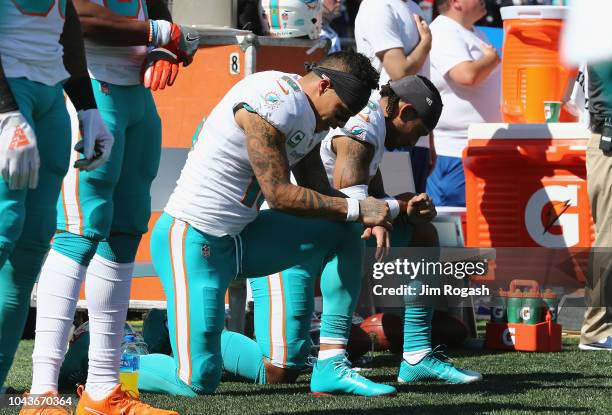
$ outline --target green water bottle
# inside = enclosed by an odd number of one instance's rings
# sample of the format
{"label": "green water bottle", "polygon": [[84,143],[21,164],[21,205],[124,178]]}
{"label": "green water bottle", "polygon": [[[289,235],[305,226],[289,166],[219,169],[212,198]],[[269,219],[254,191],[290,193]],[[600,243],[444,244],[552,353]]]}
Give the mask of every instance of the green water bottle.
{"label": "green water bottle", "polygon": [[523,293],[523,303],[521,309],[520,316],[522,320],[523,324],[535,324],[539,323],[543,321],[542,317],[543,313],[542,300],[541,296],[539,292],[534,290],[530,290]]}
{"label": "green water bottle", "polygon": [[556,294],[549,289],[546,289],[542,296],[543,301],[547,310],[551,315],[551,320],[556,323],[557,318],[558,298]]}
{"label": "green water bottle", "polygon": [[497,294],[492,297],[491,310],[491,322],[500,323],[505,323],[507,320],[507,309],[508,293],[500,288],[497,293]]}
{"label": "green water bottle", "polygon": [[523,294],[520,289],[516,289],[508,293],[507,298],[507,322],[515,324],[522,323],[521,316],[521,309],[523,305]]}

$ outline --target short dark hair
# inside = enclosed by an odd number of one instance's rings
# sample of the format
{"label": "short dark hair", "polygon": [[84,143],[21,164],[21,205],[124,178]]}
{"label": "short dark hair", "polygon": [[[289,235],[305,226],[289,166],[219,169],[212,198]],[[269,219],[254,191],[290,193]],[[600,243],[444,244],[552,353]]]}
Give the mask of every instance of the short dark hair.
{"label": "short dark hair", "polygon": [[435,0],[435,4],[439,13],[441,14],[446,12],[449,8],[450,7],[449,0]]}
{"label": "short dark hair", "polygon": [[350,50],[332,53],[323,58],[318,64],[319,67],[341,71],[351,74],[363,82],[362,83],[372,90],[378,88],[379,79],[380,75],[373,67],[369,59],[362,54]]}

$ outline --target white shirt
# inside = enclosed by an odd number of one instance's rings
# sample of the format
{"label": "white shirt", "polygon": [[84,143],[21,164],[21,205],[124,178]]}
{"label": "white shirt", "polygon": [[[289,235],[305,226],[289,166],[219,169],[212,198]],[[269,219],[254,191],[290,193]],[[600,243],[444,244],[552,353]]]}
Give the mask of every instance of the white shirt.
{"label": "white shirt", "polygon": [[12,78],[24,77],[30,80],[52,86],[68,78],[69,75],[63,64],[63,46],[58,42],[64,26],[65,2],[59,1],[38,4],[24,3],[21,11],[16,7],[17,1],[3,0],[0,4],[0,53],[5,76]]}
{"label": "white shirt", "polygon": [[481,48],[481,43],[490,43],[485,34],[476,27],[471,31],[446,16],[440,15],[433,22],[431,26],[433,40],[430,54],[431,64],[431,80],[440,92],[444,106],[441,116],[434,133],[437,155],[459,157],[467,143],[467,130],[470,123],[490,123],[501,122],[500,102],[501,98],[501,65],[497,66],[484,81],[477,85],[471,86],[459,85],[450,79],[448,72],[459,63],[476,60],[483,56]]}
{"label": "white shirt", "polygon": [[238,235],[245,226],[256,218],[263,197],[256,179],[247,153],[245,132],[237,125],[234,116],[234,107],[244,103],[286,136],[285,151],[291,168],[325,138],[322,134],[315,135],[316,117],[307,97],[297,81],[300,76],[274,71],[267,71],[253,74],[241,80],[230,90],[213,110],[200,131],[195,147],[190,153],[165,210],[170,215],[186,222],[201,231],[214,236]]}
{"label": "white shirt", "polygon": [[[414,13],[424,17],[424,13],[418,5],[411,0],[362,0],[355,22],[355,36],[357,51],[363,54],[369,58],[374,68],[381,74],[380,85],[386,84],[390,78],[376,54],[380,52],[395,48],[401,48],[406,55],[410,54],[420,41],[420,37],[414,18]],[[418,73],[429,78],[429,65],[427,60]]]}
{"label": "white shirt", "polygon": [[333,187],[333,173],[337,157],[332,148],[332,142],[335,137],[342,136],[347,136],[371,144],[374,148],[374,155],[369,167],[369,173],[370,179],[375,175],[382,160],[385,149],[384,145],[386,133],[386,129],[384,113],[379,103],[380,97],[379,93],[374,90],[367,105],[360,113],[355,116],[351,117],[344,127],[332,129],[325,137],[321,143],[320,154],[329,182]]}
{"label": "white shirt", "polygon": [[587,66],[583,64],[580,67],[568,101],[566,107],[573,115],[578,117],[580,123],[589,128],[590,122],[590,114],[588,108],[588,75]]}
{"label": "white shirt", "polygon": [[[395,48],[402,48],[406,55],[410,54],[420,41],[420,37],[414,18],[414,13],[424,17],[422,9],[411,0],[362,0],[355,22],[355,35],[357,50],[369,58],[373,66],[380,74],[380,85],[384,85],[391,79],[376,54],[380,52]],[[429,57],[417,73],[429,78]],[[415,146],[421,147],[429,147],[428,137],[422,137]]]}
{"label": "white shirt", "polygon": [[[148,50],[147,46],[109,46],[101,44],[89,39],[85,39],[85,47],[89,72],[91,78],[112,84],[121,85],[137,85],[141,83],[140,73],[143,62]],[[147,19],[146,0],[128,0],[107,2],[103,0],[92,0],[92,2],[110,9],[114,12],[124,16],[142,21]]]}

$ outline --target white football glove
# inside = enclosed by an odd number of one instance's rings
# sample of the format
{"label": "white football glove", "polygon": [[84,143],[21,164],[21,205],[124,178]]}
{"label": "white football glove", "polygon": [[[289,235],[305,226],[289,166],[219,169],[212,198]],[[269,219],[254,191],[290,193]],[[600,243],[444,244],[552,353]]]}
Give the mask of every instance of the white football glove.
{"label": "white football glove", "polygon": [[82,139],[75,145],[74,149],[82,154],[86,157],[78,160],[74,163],[74,167],[86,171],[91,171],[97,168],[106,162],[110,156],[111,151],[114,141],[113,137],[107,128],[97,109],[78,110],[79,127]]}
{"label": "white football glove", "polygon": [[23,189],[27,187],[34,189],[38,186],[38,173],[40,161],[35,133],[23,116],[19,111],[13,111],[0,114],[0,168],[4,181],[8,183],[9,189],[14,190]]}

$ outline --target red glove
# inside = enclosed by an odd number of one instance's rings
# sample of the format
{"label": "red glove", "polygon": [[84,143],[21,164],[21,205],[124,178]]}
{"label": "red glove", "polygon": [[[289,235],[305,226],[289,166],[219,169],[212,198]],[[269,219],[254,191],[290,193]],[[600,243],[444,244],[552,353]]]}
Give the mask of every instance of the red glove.
{"label": "red glove", "polygon": [[170,41],[166,44],[162,46],[175,54],[179,61],[185,66],[189,65],[191,63],[199,45],[200,35],[196,30],[184,26],[180,26],[174,23],[172,23],[170,35]]}
{"label": "red glove", "polygon": [[179,68],[179,62],[176,55],[167,49],[161,48],[157,48],[150,51],[147,55],[143,64],[141,72],[142,82],[145,88],[149,88],[153,91],[173,85],[178,74]]}

